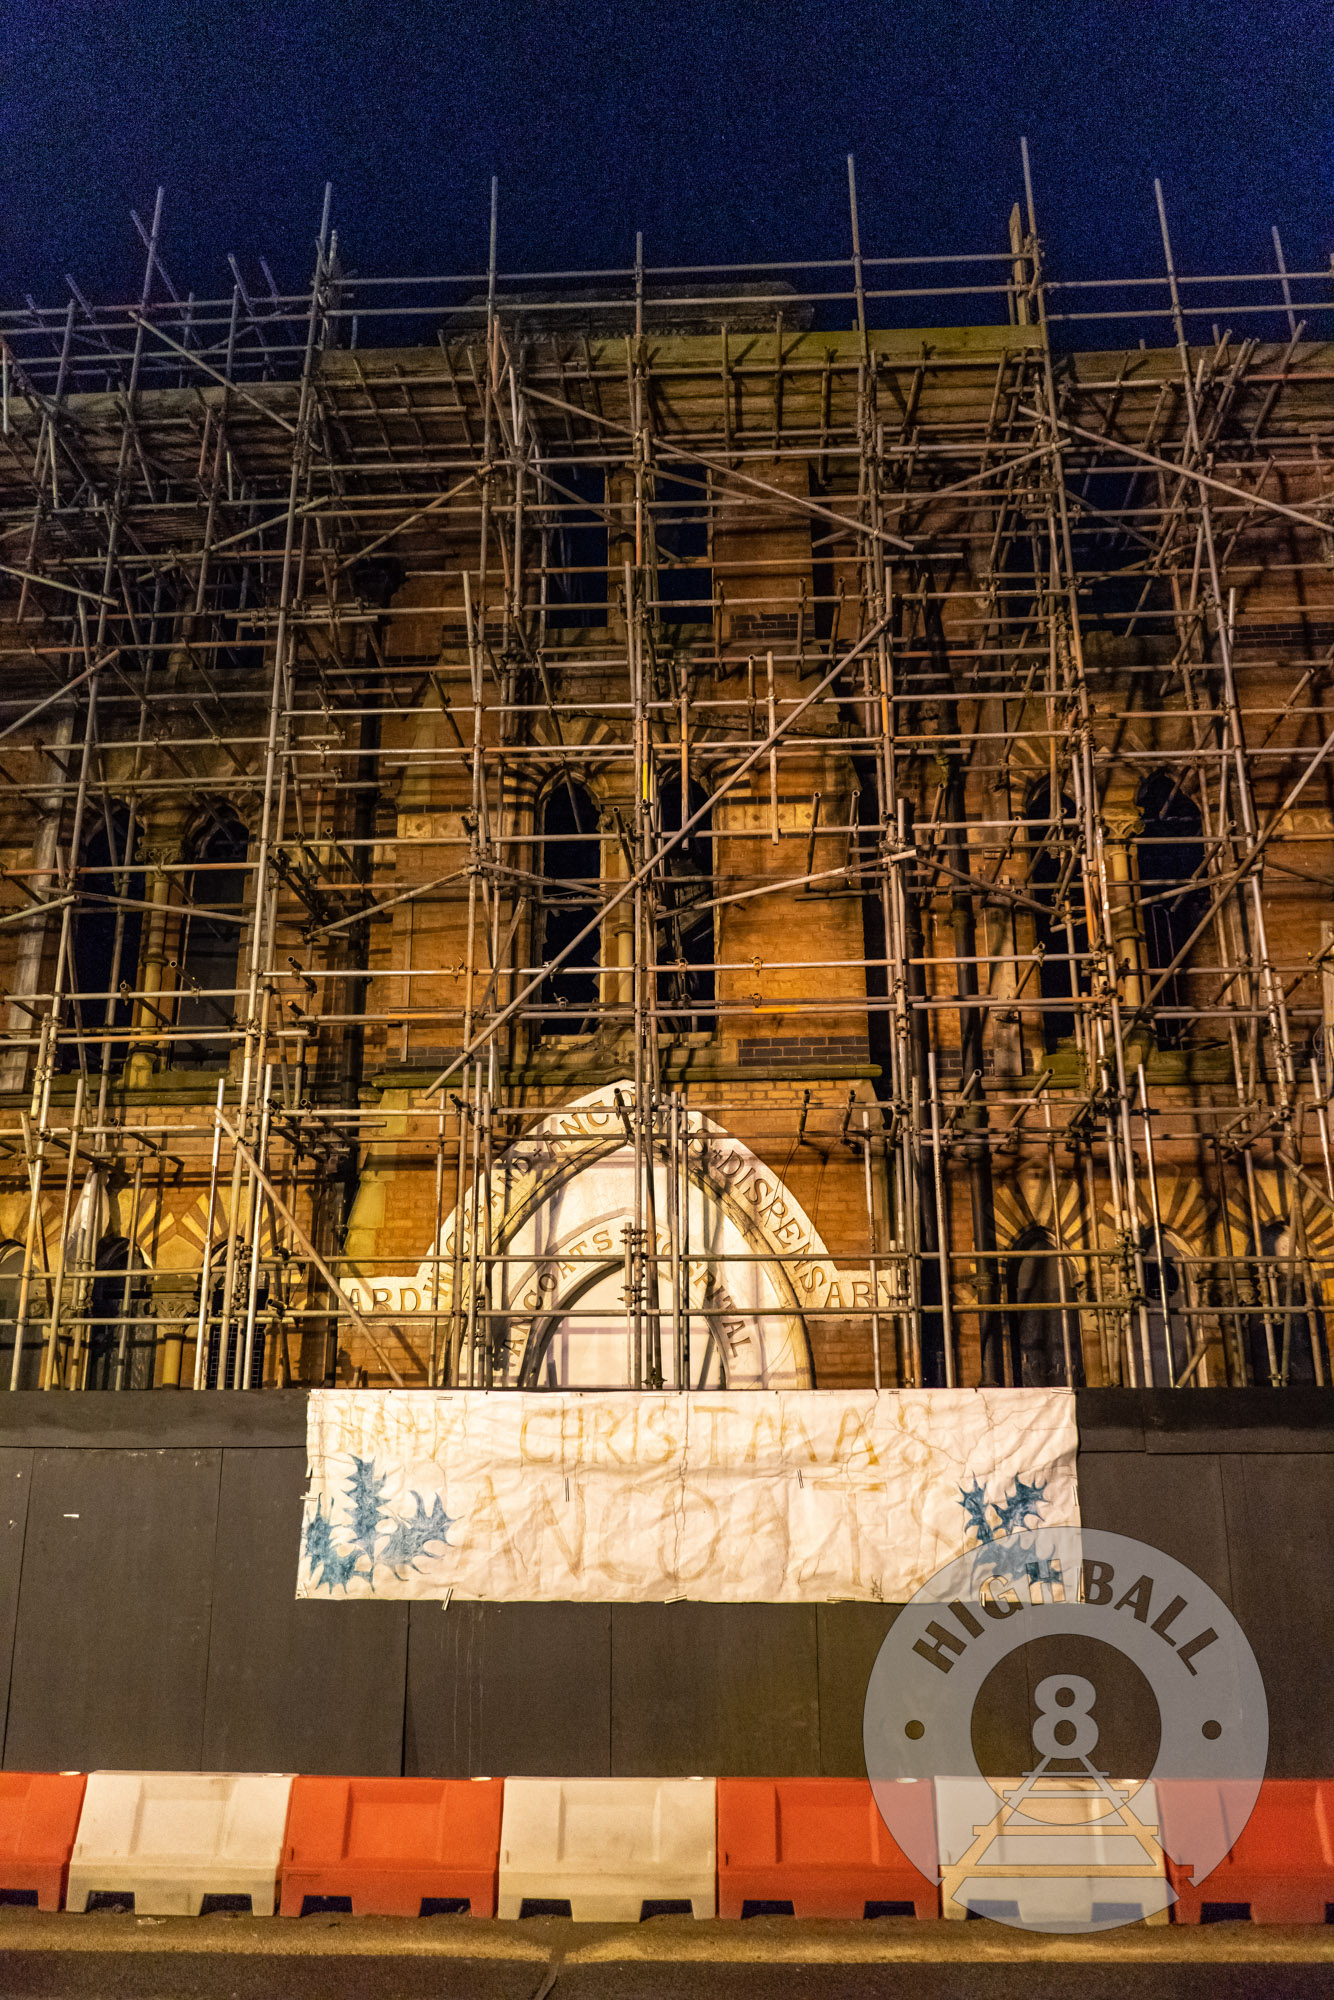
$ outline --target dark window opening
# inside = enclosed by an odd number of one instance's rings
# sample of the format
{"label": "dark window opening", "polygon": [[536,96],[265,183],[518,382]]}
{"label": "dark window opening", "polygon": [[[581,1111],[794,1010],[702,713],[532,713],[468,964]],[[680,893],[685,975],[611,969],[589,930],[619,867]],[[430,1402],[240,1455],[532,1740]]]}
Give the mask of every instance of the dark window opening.
{"label": "dark window opening", "polygon": [[710,562],[710,515],[707,468],[685,467],[678,476],[657,475],[654,482],[653,528],[658,570],[658,620],[665,625],[711,623],[713,615],[713,574]]}
{"label": "dark window opening", "polygon": [[220,815],[197,844],[194,870],[188,880],[187,901],[190,908],[183,920],[179,956],[177,1027],[199,1032],[172,1042],[172,1066],[183,1068],[221,1066],[227,1061],[230,1045],[227,1035],[235,1020],[235,999],[246,885],[247,829],[232,815]]}
{"label": "dark window opening", "polygon": [[264,661],[264,642],[253,637],[253,618],[262,603],[262,589],[259,574],[248,564],[223,575],[214,592],[214,617],[212,623],[211,644],[204,653],[204,666],[232,672],[253,672],[262,669]]}
{"label": "dark window opening", "polygon": [[[1170,773],[1154,772],[1142,785],[1139,796],[1143,824],[1137,843],[1138,872],[1148,967],[1152,986],[1191,938],[1208,904],[1208,889],[1200,879],[1204,864],[1201,815],[1194,801],[1183,793]],[[1188,982],[1184,965],[1169,975],[1155,1003],[1155,1030],[1159,1048],[1179,1048],[1187,1037],[1187,1022],[1171,1012],[1189,1005]]]}
{"label": "dark window opening", "polygon": [[[704,1032],[713,1028],[715,938],[713,909],[706,907],[714,894],[711,811],[707,811],[690,833],[669,854],[662,865],[656,926],[657,994],[663,1032]],[[675,771],[663,784],[659,796],[659,833],[664,840],[680,830],[683,823],[681,780]],[[684,818],[692,818],[708,801],[702,786],[690,781]]]}
{"label": "dark window opening", "polygon": [[[248,1291],[245,1264],[239,1259],[233,1293],[235,1304],[228,1321],[222,1388],[240,1388],[238,1373],[243,1374],[248,1306]],[[211,1390],[219,1387],[219,1363],[224,1312],[225,1273],[212,1284],[206,1333],[205,1387]],[[263,1387],[267,1335],[266,1320],[269,1297],[269,1280],[261,1272],[256,1289],[256,1310],[248,1385],[251,1390]],[[219,1244],[212,1261],[214,1268],[225,1263],[226,1247]]]}
{"label": "dark window opening", "polygon": [[85,842],[79,874],[80,899],[73,926],[70,995],[65,1025],[75,1033],[61,1041],[57,1066],[67,1071],[83,1067],[100,1073],[105,1046],[95,1039],[99,1034],[119,1034],[106,1051],[107,1067],[114,1073],[125,1065],[134,1003],[122,994],[137,985],[143,916],[144,884],[142,868],[129,865],[134,834],[128,809],[118,807],[103,816]]}
{"label": "dark window opening", "polygon": [[864,758],[854,762],[860,780],[854,798],[854,835],[851,849],[858,868],[866,867],[866,873],[853,878],[865,885],[861,903],[867,998],[872,1004],[867,1017],[868,1043],[872,1061],[879,1065],[881,1074],[874,1087],[878,1095],[890,1096],[894,1071],[894,1016],[887,1003],[891,995],[884,903],[878,884],[877,860],[880,841],[879,790]]}
{"label": "dark window opening", "polygon": [[1071,861],[1078,830],[1073,802],[1061,793],[1053,820],[1049,783],[1043,782],[1033,792],[1026,811],[1031,858],[1028,878],[1030,890],[1042,907],[1035,915],[1036,944],[1041,954],[1039,981],[1043,1010],[1044,1045],[1049,1054],[1075,1035],[1074,1005],[1060,1005],[1088,992],[1088,931],[1083,912],[1079,864]]}
{"label": "dark window opening", "polygon": [[[1158,1255],[1158,1242],[1152,1225],[1141,1230],[1139,1247],[1144,1277],[1144,1290],[1149,1349],[1153,1372],[1153,1386],[1175,1386],[1190,1345],[1190,1320],[1180,1318],[1180,1307],[1189,1303],[1182,1286],[1182,1274],[1169,1241],[1164,1236],[1162,1259]],[[1138,1350],[1143,1337],[1141,1327],[1132,1329]],[[1143,1369],[1142,1348],[1138,1356]]]}
{"label": "dark window opening", "polygon": [[1056,1246],[1048,1231],[1036,1228],[1025,1232],[1017,1241],[1005,1272],[1011,1385],[1023,1387],[1082,1387],[1083,1379],[1076,1283],[1070,1263],[1054,1255]]}
{"label": "dark window opening", "polygon": [[556,628],[586,628],[607,626],[608,532],[605,514],[605,474],[600,466],[560,466],[552,471],[547,491],[551,510],[547,547],[547,601],[547,624]]}
{"label": "dark window opening", "polygon": [[998,571],[995,578],[996,598],[995,618],[1007,645],[1019,645],[1026,633],[1031,642],[1033,635],[1029,630],[1038,612],[1038,591],[1043,582],[1043,548],[1034,524],[1022,515],[1011,515],[1003,541]]}
{"label": "dark window opening", "polygon": [[122,1234],[106,1234],[99,1240],[94,1261],[94,1278],[89,1292],[88,1323],[85,1329],[86,1368],[85,1387],[90,1390],[149,1389],[153,1386],[156,1350],[156,1322],[151,1316],[151,1290],[139,1253]]}
{"label": "dark window opening", "polygon": [[[16,1240],[0,1241],[0,1393],[9,1388],[13,1373],[13,1352],[20,1297],[23,1262],[23,1247]],[[42,1343],[40,1325],[34,1326],[31,1321],[26,1328],[17,1385],[21,1389],[39,1389],[40,1385]]]}
{"label": "dark window opening", "polygon": [[136,663],[142,671],[167,664],[173,639],[178,606],[178,591],[174,581],[158,572],[127,576],[123,584],[123,606],[118,619],[113,617],[112,624],[118,624],[122,644],[121,665],[130,670]]}
{"label": "dark window opening", "polygon": [[1172,600],[1169,579],[1151,568],[1155,553],[1128,518],[1133,509],[1142,472],[1121,468],[1101,468],[1090,470],[1072,507],[1072,553],[1079,580],[1080,613],[1086,629],[1124,636],[1139,630],[1150,635],[1164,631],[1164,614],[1171,614]]}
{"label": "dark window opening", "polygon": [[[543,800],[539,817],[541,847],[539,872],[544,881],[541,944],[542,962],[546,963],[574,939],[596,913],[601,877],[601,847],[596,810],[587,792],[574,781],[559,778]],[[582,1034],[594,1031],[598,996],[599,937],[596,929],[572,953],[570,959],[544,980],[539,1001],[544,1013],[540,1030],[546,1035]]]}
{"label": "dark window opening", "polygon": [[[811,630],[815,639],[827,643],[835,634],[838,618],[835,553],[847,555],[846,539],[841,531],[815,517],[811,522],[812,542],[811,586],[812,593]],[[812,499],[827,507],[829,503],[829,484],[820,478],[818,462],[812,462],[809,472],[809,486]]]}
{"label": "dark window opening", "polygon": [[1303,1258],[1293,1256],[1293,1236],[1288,1223],[1273,1220],[1260,1226],[1260,1257],[1265,1260],[1257,1269],[1254,1290],[1259,1309],[1245,1315],[1245,1341],[1251,1380],[1255,1385],[1316,1384],[1317,1356],[1324,1383],[1331,1381],[1322,1287],[1314,1283],[1309,1289],[1303,1275]]}

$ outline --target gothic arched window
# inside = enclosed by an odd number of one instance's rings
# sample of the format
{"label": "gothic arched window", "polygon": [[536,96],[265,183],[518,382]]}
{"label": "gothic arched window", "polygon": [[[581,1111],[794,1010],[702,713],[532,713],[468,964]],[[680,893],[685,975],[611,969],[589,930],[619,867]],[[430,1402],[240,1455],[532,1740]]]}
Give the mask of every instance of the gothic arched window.
{"label": "gothic arched window", "polygon": [[[13,1349],[19,1306],[24,1255],[22,1244],[13,1239],[0,1239],[0,1394],[10,1387],[13,1371]],[[39,1321],[35,1326],[30,1318],[26,1328],[17,1386],[21,1389],[39,1389],[42,1357],[42,1329]]]}
{"label": "gothic arched window", "polygon": [[1277,1220],[1262,1224],[1260,1234],[1260,1263],[1257,1273],[1258,1309],[1246,1315],[1246,1340],[1251,1378],[1257,1386],[1330,1383],[1330,1368],[1322,1288],[1317,1284],[1308,1285],[1302,1257],[1294,1255],[1293,1230],[1288,1222]]}
{"label": "gothic arched window", "polygon": [[1049,1053],[1075,1034],[1074,998],[1088,991],[1087,965],[1088,933],[1083,907],[1077,836],[1079,832],[1074,803],[1061,792],[1053,809],[1050,784],[1043,780],[1031,795],[1026,812],[1030,850],[1029,889],[1040,908],[1035,915],[1036,943],[1042,954],[1038,980],[1043,1006],[1043,1043]]}
{"label": "gothic arched window", "polygon": [[[59,1054],[60,1068],[101,1071],[105,1049],[110,1070],[120,1070],[125,1063],[134,1002],[121,997],[121,990],[137,986],[143,916],[144,884],[142,869],[132,863],[137,830],[128,807],[115,806],[99,816],[84,842],[78,877],[79,898],[73,929],[66,1024],[79,1039],[65,1039]],[[97,1040],[97,1035],[116,1033],[121,1037],[107,1045]]]}
{"label": "gothic arched window", "polygon": [[1026,1231],[1016,1242],[1005,1272],[1010,1344],[1012,1385],[1021,1387],[1082,1386],[1084,1381],[1076,1284],[1069,1260],[1057,1257],[1055,1244],[1048,1230],[1035,1227]]}
{"label": "gothic arched window", "polygon": [[657,561],[657,620],[664,625],[686,625],[712,622],[714,582],[710,556],[710,508],[708,468],[696,464],[677,465],[674,461],[671,474],[658,472],[653,483],[652,524]]}
{"label": "gothic arched window", "polygon": [[[562,776],[545,795],[538,814],[539,872],[543,882],[540,917],[541,958],[544,964],[573,940],[597,912],[601,877],[601,848],[597,811],[585,788]],[[598,995],[599,938],[594,931],[544,983],[541,990],[542,1034],[561,1035],[591,1032],[595,1024]]]}
{"label": "gothic arched window", "polygon": [[[1202,881],[1204,854],[1201,813],[1170,772],[1158,770],[1145,780],[1138,797],[1143,822],[1137,841],[1138,876],[1150,987],[1171,965],[1193,935],[1206,905],[1208,892]],[[1153,1008],[1159,1048],[1176,1048],[1184,1040],[1187,1023],[1182,1012],[1190,1001],[1184,967],[1170,973]]]}
{"label": "gothic arched window", "polygon": [[178,958],[180,995],[176,1026],[196,1032],[173,1043],[173,1066],[188,1068],[225,1065],[229,1051],[228,1035],[235,1018],[235,1000],[246,886],[247,829],[233,813],[218,812],[194,844],[194,867],[187,883],[187,913],[183,918]]}
{"label": "gothic arched window", "polygon": [[83,1385],[89,1390],[152,1388],[156,1354],[156,1323],[151,1316],[151,1292],[140,1255],[123,1234],[105,1234],[97,1244],[88,1308],[89,1320],[85,1332],[86,1371]]}
{"label": "gothic arched window", "polygon": [[546,535],[547,566],[547,624],[554,629],[604,627],[607,623],[608,577],[608,539],[605,474],[601,465],[563,464],[552,472],[549,479],[550,523]]}
{"label": "gothic arched window", "polygon": [[[713,896],[713,847],[711,811],[707,811],[690,833],[666,857],[659,877],[656,928],[657,994],[662,1026],[668,1032],[699,1032],[713,1029],[715,937],[713,908],[707,907]],[[675,771],[662,785],[659,795],[658,834],[663,841],[679,831],[683,823],[681,779]],[[690,819],[709,802],[702,786],[690,781],[684,818]]]}
{"label": "gothic arched window", "polygon": [[[248,1382],[243,1382],[248,1308],[245,1296],[238,1296],[232,1313],[224,1314],[226,1292],[225,1271],[226,1247],[222,1242],[215,1247],[210,1268],[214,1275],[210,1281],[209,1308],[205,1321],[204,1385],[207,1389],[248,1387],[253,1390],[263,1387],[268,1336],[269,1278],[262,1270],[258,1282]],[[226,1356],[221,1356],[223,1318],[227,1318]],[[219,1382],[220,1356],[223,1370],[221,1386]]]}

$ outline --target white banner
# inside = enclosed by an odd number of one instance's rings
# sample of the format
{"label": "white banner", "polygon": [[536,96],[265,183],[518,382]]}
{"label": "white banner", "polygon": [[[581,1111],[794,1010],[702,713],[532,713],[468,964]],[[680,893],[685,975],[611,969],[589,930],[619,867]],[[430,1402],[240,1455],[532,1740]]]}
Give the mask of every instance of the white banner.
{"label": "white banner", "polygon": [[1069,1391],[999,1389],[915,1391],[755,1391],[707,1394],[315,1390],[308,1401],[309,1478],[297,1588],[300,1597],[461,1598],[479,1600],[905,1601],[941,1565],[967,1548],[1024,1527],[1078,1525],[1075,1398]]}

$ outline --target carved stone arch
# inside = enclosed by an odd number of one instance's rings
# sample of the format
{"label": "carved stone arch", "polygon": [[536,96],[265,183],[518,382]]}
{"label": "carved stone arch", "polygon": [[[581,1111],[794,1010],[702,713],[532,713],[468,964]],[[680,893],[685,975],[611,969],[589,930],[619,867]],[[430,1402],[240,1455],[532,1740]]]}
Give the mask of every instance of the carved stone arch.
{"label": "carved stone arch", "polygon": [[[1034,768],[1031,776],[1024,788],[1022,817],[1026,819],[1033,818],[1032,810],[1041,795],[1045,792],[1050,800],[1052,793],[1051,773],[1049,765],[1044,764]],[[1067,787],[1065,776],[1059,772],[1054,794],[1062,806],[1061,819],[1073,818],[1076,810],[1075,802]],[[1069,815],[1064,809],[1069,806]]]}
{"label": "carved stone arch", "polygon": [[[1221,1230],[1221,1215],[1201,1176],[1171,1169],[1158,1171],[1159,1208],[1164,1233],[1175,1238],[1185,1254],[1195,1257],[1208,1256]],[[1141,1207],[1148,1213],[1147,1191],[1141,1191]]]}
{"label": "carved stone arch", "polygon": [[245,831],[248,846],[255,837],[257,829],[255,807],[252,801],[249,815],[243,808],[241,802],[224,795],[211,796],[206,794],[203,803],[196,805],[180,826],[180,851],[183,859],[196,859],[219,824],[231,818]]}
{"label": "carved stone arch", "polygon": [[[1276,1226],[1292,1226],[1300,1203],[1300,1217],[1311,1257],[1319,1264],[1334,1265],[1334,1205],[1314,1191],[1295,1186],[1290,1175],[1279,1176],[1274,1169],[1257,1169],[1255,1174],[1256,1206],[1261,1229]],[[1230,1185],[1226,1212],[1236,1256],[1243,1257],[1252,1250],[1253,1229],[1244,1183]],[[1223,1236],[1223,1218],[1219,1215],[1219,1236]]]}
{"label": "carved stone arch", "polygon": [[[501,1372],[517,1383],[532,1377],[531,1353],[550,1341],[552,1329],[594,1285],[603,1284],[621,1269],[623,1230],[631,1217],[632,1158],[614,1096],[632,1113],[633,1085],[624,1083],[599,1090],[550,1115],[494,1165],[478,1214],[489,1213],[491,1252],[509,1260],[497,1266],[499,1294],[485,1302],[509,1344]],[[688,1116],[690,1167],[687,1177],[692,1286],[683,1306],[693,1380],[696,1341],[706,1360],[709,1336],[716,1340],[721,1378],[732,1386],[809,1386],[814,1377],[799,1278],[831,1262],[814,1226],[789,1191],[747,1148],[697,1112]],[[471,1253],[471,1203],[461,1214],[448,1219],[435,1251],[421,1265],[416,1286],[424,1300],[432,1296],[439,1270],[438,1307],[452,1306],[455,1259],[463,1276],[457,1318],[464,1315]],[[655,1160],[660,1258],[665,1246],[665,1164]],[[799,1255],[796,1276],[784,1258]]]}
{"label": "carved stone arch", "polygon": [[1026,1232],[1037,1231],[1051,1235],[1054,1243],[1058,1234],[1067,1253],[1077,1253],[1087,1248],[1086,1239],[1088,1230],[1083,1189],[1074,1174],[1057,1175],[1058,1208],[1054,1203],[1050,1175],[1033,1169],[998,1178],[995,1194],[998,1236],[1002,1249],[1014,1246]]}

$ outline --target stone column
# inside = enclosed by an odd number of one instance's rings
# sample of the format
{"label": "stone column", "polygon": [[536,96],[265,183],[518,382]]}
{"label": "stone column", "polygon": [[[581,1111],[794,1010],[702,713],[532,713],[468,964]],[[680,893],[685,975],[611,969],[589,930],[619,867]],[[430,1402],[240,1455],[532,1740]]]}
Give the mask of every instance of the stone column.
{"label": "stone column", "polygon": [[1147,956],[1141,920],[1133,846],[1143,827],[1142,815],[1132,800],[1108,801],[1103,811],[1105,850],[1112,917],[1112,938],[1123,1005],[1132,1013],[1144,1003]]}
{"label": "stone column", "polygon": [[162,1035],[165,990],[166,942],[174,879],[166,867],[180,861],[182,849],[178,832],[150,836],[143,851],[147,896],[152,908],[148,911],[137,974],[126,968],[143,995],[136,1002],[126,1081],[130,1088],[146,1088],[158,1064],[159,1051],[171,1048]]}
{"label": "stone column", "polygon": [[198,1271],[161,1272],[149,1281],[153,1315],[160,1325],[158,1344],[158,1386],[177,1388],[181,1385],[183,1353],[187,1340],[193,1345],[197,1323]]}
{"label": "stone column", "polygon": [[[600,983],[604,1004],[623,1008],[634,1005],[634,898],[626,897],[606,920],[601,944],[601,962],[604,968]],[[604,807],[600,815],[600,830],[602,847],[603,897],[614,893],[627,877],[626,858],[612,807]],[[624,1024],[618,1024],[616,1032],[623,1031]]]}
{"label": "stone column", "polygon": [[[8,1018],[8,1036],[29,1039],[38,1029],[38,1013],[30,1010],[34,997],[41,989],[41,976],[49,919],[36,914],[21,927]],[[59,792],[42,799],[42,815],[33,845],[33,864],[36,875],[31,887],[46,900],[54,891],[61,817]],[[21,1090],[29,1067],[29,1049],[11,1044],[0,1053],[0,1090]],[[72,710],[59,718],[49,759],[57,783],[64,776],[59,754],[73,743],[74,715]]]}

